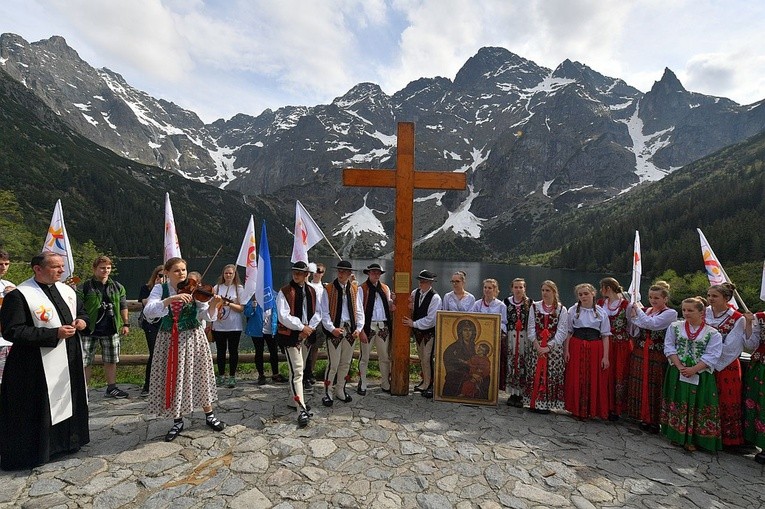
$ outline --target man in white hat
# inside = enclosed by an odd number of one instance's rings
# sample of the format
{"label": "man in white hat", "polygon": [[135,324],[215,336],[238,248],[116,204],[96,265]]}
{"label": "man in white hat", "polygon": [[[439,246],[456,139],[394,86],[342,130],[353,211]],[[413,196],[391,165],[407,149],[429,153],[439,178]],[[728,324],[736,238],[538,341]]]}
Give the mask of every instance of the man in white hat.
{"label": "man in white hat", "polygon": [[429,270],[422,270],[417,277],[419,287],[412,292],[410,298],[413,309],[412,318],[404,317],[403,324],[412,328],[415,339],[422,372],[422,381],[414,388],[414,392],[421,392],[424,397],[433,398],[432,380],[433,368],[433,352],[435,336],[436,314],[441,307],[441,298],[434,290],[432,285],[437,276]]}
{"label": "man in white hat", "polygon": [[303,376],[305,341],[319,324],[321,319],[320,306],[316,299],[315,290],[305,282],[309,272],[307,264],[302,261],[297,261],[292,266],[292,279],[289,284],[281,288],[277,296],[276,307],[278,319],[277,340],[278,344],[285,349],[290,372],[289,384],[291,397],[289,404],[298,410],[298,425],[305,428],[312,414],[308,413],[310,408],[304,401],[302,380]]}
{"label": "man in white hat", "polygon": [[360,395],[366,395],[367,389],[367,369],[372,345],[377,349],[379,367],[381,378],[381,388],[383,392],[390,393],[390,342],[392,322],[392,313],[395,309],[395,305],[392,299],[389,287],[380,281],[381,276],[385,272],[378,263],[372,263],[362,271],[369,277],[359,288],[360,303],[364,316],[364,326],[359,336],[361,351],[359,363],[359,373],[360,377],[356,392]]}
{"label": "man in white hat", "polygon": [[352,401],[352,397],[345,390],[351,361],[353,356],[354,344],[364,326],[364,317],[358,292],[358,285],[349,281],[353,270],[351,263],[347,261],[340,261],[337,265],[337,278],[330,283],[326,284],[322,304],[322,322],[327,334],[327,342],[328,362],[324,377],[325,394],[321,402],[328,407],[333,405],[335,399],[348,403]]}

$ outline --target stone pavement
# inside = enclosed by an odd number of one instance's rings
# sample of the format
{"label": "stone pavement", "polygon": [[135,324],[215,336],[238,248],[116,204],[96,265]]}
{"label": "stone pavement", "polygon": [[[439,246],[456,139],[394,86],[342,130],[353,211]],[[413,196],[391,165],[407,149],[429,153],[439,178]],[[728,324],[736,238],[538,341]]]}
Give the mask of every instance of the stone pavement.
{"label": "stone pavement", "polygon": [[220,400],[215,411],[229,426],[219,434],[205,427],[201,411],[194,414],[181,434],[172,444],[162,441],[172,421],[143,415],[146,401],[138,397],[138,387],[130,387],[130,400],[104,399],[102,390],[91,390],[91,443],[78,453],[29,471],[0,473],[0,505],[33,508],[92,507],[102,509],[125,507],[167,508],[325,508],[330,507],[425,508],[640,507],[725,508],[765,506],[765,471],[748,456],[684,452],[656,435],[643,434],[633,423],[579,422],[563,414],[539,415],[500,404],[497,408],[466,406],[427,400],[417,394],[407,397],[389,396],[373,385],[364,398],[353,393],[354,401],[327,409],[320,404],[319,385],[312,402],[314,417],[306,429],[297,429],[294,411],[287,407],[287,385],[259,386],[248,380],[233,389],[219,388]]}

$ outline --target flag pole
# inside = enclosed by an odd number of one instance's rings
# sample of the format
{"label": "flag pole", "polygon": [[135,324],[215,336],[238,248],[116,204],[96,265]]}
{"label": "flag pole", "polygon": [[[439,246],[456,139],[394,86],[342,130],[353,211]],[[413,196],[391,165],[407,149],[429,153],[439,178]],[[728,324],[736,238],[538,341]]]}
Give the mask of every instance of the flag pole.
{"label": "flag pole", "polygon": [[[733,294],[736,299],[742,307],[745,313],[751,313],[745,302],[744,302],[737,289],[734,289]],[[724,268],[720,265],[721,272],[725,278],[729,283],[733,284],[733,283],[727,274]]]}

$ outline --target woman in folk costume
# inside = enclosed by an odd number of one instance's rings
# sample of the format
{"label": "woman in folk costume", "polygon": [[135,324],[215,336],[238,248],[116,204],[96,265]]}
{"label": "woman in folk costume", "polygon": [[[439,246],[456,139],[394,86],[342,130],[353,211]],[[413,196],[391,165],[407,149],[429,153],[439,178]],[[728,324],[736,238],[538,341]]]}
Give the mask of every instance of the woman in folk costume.
{"label": "woman in folk costume", "polygon": [[528,340],[532,345],[526,360],[527,384],[523,401],[531,410],[540,413],[548,413],[550,409],[564,409],[565,388],[564,384],[565,364],[563,348],[567,335],[568,311],[559,301],[559,293],[556,283],[547,279],[541,286],[542,300],[533,302],[529,313],[528,324]]}
{"label": "woman in folk costume", "polygon": [[503,340],[502,345],[505,350],[500,359],[500,380],[506,380],[506,387],[509,397],[507,404],[519,408],[523,408],[523,393],[526,388],[527,378],[525,357],[530,348],[526,338],[529,313],[532,301],[526,294],[526,281],[520,277],[512,280],[512,294],[504,300],[507,311],[507,321],[508,327],[507,340]]}
{"label": "woman in folk costume", "polygon": [[634,348],[630,357],[627,400],[626,409],[628,416],[639,421],[641,430],[656,434],[659,433],[662,395],[662,389],[668,365],[664,350],[664,340],[667,328],[678,318],[676,310],[668,308],[670,285],[664,281],[658,281],[649,288],[648,297],[650,307],[643,310],[638,302],[631,304],[630,311],[633,334],[636,338]]}
{"label": "woman in folk costume", "polygon": [[[496,298],[499,294],[499,286],[497,280],[493,279],[484,279],[482,286],[483,297],[473,304],[471,312],[478,313],[499,314],[501,318],[500,323],[500,344],[506,344],[507,328],[507,309],[504,303]],[[500,374],[498,384],[499,389],[503,388],[507,376],[503,374],[503,364],[500,358]]]}
{"label": "woman in folk costume", "polygon": [[744,434],[746,441],[759,447],[761,451],[755,455],[754,460],[761,464],[765,464],[765,312],[758,312],[753,317],[748,312],[745,316],[747,333],[746,348],[752,352],[750,363],[745,376],[744,415]]}
{"label": "woman in folk costume", "polygon": [[744,444],[742,421],[743,417],[742,404],[743,385],[742,380],[742,373],[739,357],[743,351],[745,332],[745,320],[743,315],[729,306],[729,302],[733,297],[735,286],[730,283],[724,283],[719,285],[712,285],[707,292],[707,298],[709,305],[705,311],[705,320],[707,324],[719,331],[722,337],[723,347],[718,364],[712,367],[715,371],[716,384],[718,392],[722,443],[724,447],[736,447]]}
{"label": "woman in folk costume", "polygon": [[[238,275],[236,265],[228,264],[223,269],[214,288],[214,292],[224,298],[222,303],[217,311],[217,319],[212,324],[212,334],[216,344],[218,376],[215,382],[219,385],[225,384],[230,388],[236,387],[236,373],[238,365],[240,338],[245,325],[243,313],[244,309],[244,289]],[[226,354],[227,349],[229,357],[229,378],[225,380]]]}
{"label": "woman in folk costume", "polygon": [[705,301],[700,297],[692,297],[682,301],[682,311],[684,319],[672,323],[666,332],[664,350],[669,364],[663,388],[663,397],[661,415],[662,434],[671,440],[673,444],[682,446],[689,451],[694,451],[697,446],[710,451],[722,450],[718,396],[715,378],[712,373],[713,367],[718,364],[723,349],[721,334],[705,322]]}
{"label": "woman in folk costume", "polygon": [[191,293],[178,293],[187,281],[186,261],[174,256],[165,263],[167,282],[154,286],[144,309],[144,315],[150,320],[161,318],[160,329],[156,339],[154,357],[149,388],[148,411],[161,416],[172,416],[174,420],[173,426],[165,437],[166,441],[173,441],[184,428],[183,414],[191,413],[196,407],[202,407],[206,417],[206,425],[216,431],[222,431],[226,425],[214,415],[212,403],[218,399],[209,344],[204,331],[203,320],[214,321],[217,317],[217,307],[223,301],[217,294],[208,302],[197,301]]}
{"label": "woman in folk costume", "polygon": [[593,417],[604,419],[608,418],[609,401],[608,392],[609,370],[609,352],[610,322],[604,309],[595,304],[595,288],[589,283],[576,285],[575,290],[578,302],[568,310],[568,331],[569,337],[565,345],[564,353],[567,364],[565,378],[565,408],[576,418],[581,420]]}
{"label": "woman in folk costume", "polygon": [[450,280],[453,290],[449,292],[443,297],[442,304],[442,310],[447,311],[466,312],[470,312],[476,300],[474,296],[469,292],[465,290],[466,274],[463,270],[453,273]]}
{"label": "woman in folk costume", "polygon": [[615,422],[626,410],[629,368],[629,359],[634,346],[629,333],[629,329],[627,309],[629,302],[624,296],[622,287],[615,278],[608,277],[600,281],[601,298],[597,302],[605,311],[609,317],[611,332],[609,347],[609,363],[610,367],[609,390],[609,412],[608,419]]}

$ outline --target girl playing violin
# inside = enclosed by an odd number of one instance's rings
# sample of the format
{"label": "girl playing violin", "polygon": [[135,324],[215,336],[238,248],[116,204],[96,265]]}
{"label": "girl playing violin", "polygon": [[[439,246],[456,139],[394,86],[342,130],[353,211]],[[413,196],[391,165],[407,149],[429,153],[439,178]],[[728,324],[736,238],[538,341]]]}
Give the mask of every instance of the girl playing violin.
{"label": "girl playing violin", "polygon": [[[173,441],[184,428],[183,415],[201,406],[206,416],[206,425],[216,431],[222,431],[226,426],[213,413],[212,403],[218,399],[210,350],[201,320],[215,321],[217,317],[217,308],[223,302],[220,296],[193,295],[194,284],[187,284],[186,260],[176,257],[168,259],[164,267],[167,278],[165,283],[155,285],[148,298],[144,311],[145,317],[150,320],[161,318],[159,331],[156,341],[149,388],[148,411],[157,415],[174,417],[173,426],[165,437],[166,441]],[[209,298],[209,302],[201,302]]]}

